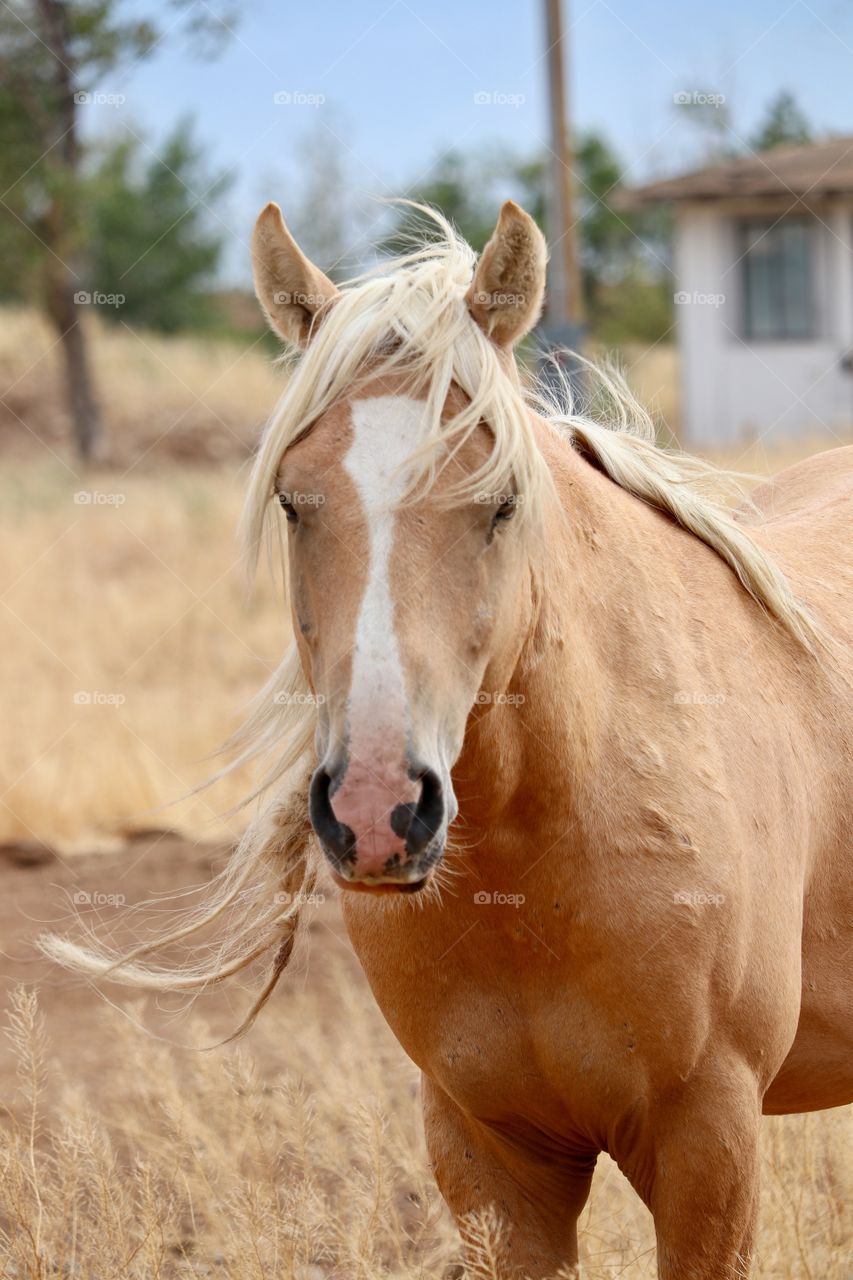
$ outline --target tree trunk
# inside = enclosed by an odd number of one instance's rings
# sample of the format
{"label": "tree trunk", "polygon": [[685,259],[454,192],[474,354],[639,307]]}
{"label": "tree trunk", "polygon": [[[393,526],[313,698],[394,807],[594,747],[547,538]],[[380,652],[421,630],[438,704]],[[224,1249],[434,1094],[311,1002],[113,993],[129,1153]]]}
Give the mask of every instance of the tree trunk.
{"label": "tree trunk", "polygon": [[38,11],[43,32],[43,40],[53,56],[52,66],[57,113],[56,138],[44,158],[56,171],[52,200],[47,216],[46,237],[55,261],[48,265],[48,286],[47,311],[62,340],[68,409],[71,417],[78,457],[85,463],[104,455],[104,435],[91,373],[85,334],[80,324],[80,312],[75,297],[78,287],[78,278],[72,265],[77,257],[80,219],[76,186],[80,165],[74,60],[69,33],[69,6],[62,0],[38,0]]}
{"label": "tree trunk", "polygon": [[48,306],[51,318],[61,338],[65,370],[65,380],[68,408],[71,418],[77,452],[81,461],[86,463],[104,458],[105,440],[100,411],[91,376],[86,336],[81,326],[78,308],[74,295],[74,285],[70,277],[52,282]]}

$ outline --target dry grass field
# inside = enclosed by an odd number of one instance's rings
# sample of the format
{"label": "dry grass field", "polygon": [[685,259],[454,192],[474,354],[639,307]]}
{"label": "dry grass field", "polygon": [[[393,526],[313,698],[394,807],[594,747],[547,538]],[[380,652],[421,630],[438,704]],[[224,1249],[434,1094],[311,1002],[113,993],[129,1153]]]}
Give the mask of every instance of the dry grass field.
{"label": "dry grass field", "polygon": [[[127,467],[138,473],[164,462],[215,462],[247,456],[282,386],[262,340],[240,344],[206,341],[193,337],[166,337],[134,331],[124,324],[108,325],[94,315],[85,317],[91,342],[98,394],[110,438],[112,461],[120,475]],[[4,457],[51,458],[70,475],[74,472],[67,445],[67,429],[60,384],[60,350],[55,337],[38,314],[27,309],[5,308],[0,309],[0,437]]]}
{"label": "dry grass field", "polygon": [[[128,904],[204,880],[243,820],[222,815],[249,786],[243,775],[189,799],[184,793],[211,772],[210,754],[236,724],[288,641],[287,613],[268,582],[247,607],[234,534],[249,448],[279,386],[267,354],[99,330],[96,350],[114,449],[110,468],[82,474],[68,453],[49,335],[29,313],[0,316],[0,603],[4,729],[0,744],[0,926],[8,1039],[0,1055],[6,1109],[0,1130],[0,1275],[5,1280],[158,1280],[221,1276],[225,1280],[441,1280],[459,1257],[459,1240],[432,1183],[420,1134],[417,1073],[390,1036],[346,943],[332,894],[311,920],[298,965],[243,1045],[201,1054],[184,1046],[208,1044],[234,1026],[245,993],[204,998],[189,1012],[108,992],[111,1003],[35,961],[31,938],[46,923],[67,922],[76,895],[123,897]],[[841,1111],[765,1121],[757,1280],[847,1280],[851,1270],[849,1206],[853,1185],[851,1114]],[[583,1221],[586,1280],[655,1275],[651,1220],[613,1165],[603,1158]],[[677,428],[672,353],[628,354],[629,377]],[[468,1228],[480,1245],[479,1277],[492,1276],[501,1231],[485,1220]],[[759,445],[735,464],[770,471],[794,458]],[[104,928],[121,929],[121,912],[108,902],[98,908]],[[170,828],[199,844],[145,832]]]}
{"label": "dry grass field", "polygon": [[165,825],[212,836],[238,829],[219,818],[247,788],[245,776],[207,796],[160,810],[211,774],[211,754],[241,719],[247,702],[273,668],[287,640],[284,606],[262,587],[248,605],[234,537],[247,461],[282,382],[263,347],[136,334],[123,326],[90,325],[99,393],[110,438],[110,468],[81,470],[69,448],[59,380],[59,352],[43,322],[29,310],[0,311],[0,601],[7,677],[3,691],[7,730],[0,745],[0,837],[102,844],[140,827]]}
{"label": "dry grass field", "polygon": [[234,534],[239,507],[240,469],[175,468],[170,472],[103,473],[74,478],[51,460],[5,466],[0,477],[0,611],[3,615],[6,731],[0,743],[0,771],[4,779],[0,837],[28,837],[64,842],[101,840],[145,826],[177,826],[197,834],[220,835],[223,822],[217,817],[247,789],[246,777],[206,795],[159,810],[211,774],[210,754],[237,724],[247,703],[273,668],[289,633],[284,609],[271,590],[262,588],[248,608]]}

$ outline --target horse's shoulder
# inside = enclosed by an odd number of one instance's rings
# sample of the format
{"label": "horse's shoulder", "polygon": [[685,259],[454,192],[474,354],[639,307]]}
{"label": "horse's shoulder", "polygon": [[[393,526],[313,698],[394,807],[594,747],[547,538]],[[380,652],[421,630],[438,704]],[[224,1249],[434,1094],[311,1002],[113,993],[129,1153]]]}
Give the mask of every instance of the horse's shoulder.
{"label": "horse's shoulder", "polygon": [[785,469],[772,479],[758,487],[752,494],[749,502],[736,512],[747,520],[758,511],[760,524],[769,524],[781,521],[804,520],[841,503],[848,504],[853,497],[853,446],[846,446],[816,454]]}

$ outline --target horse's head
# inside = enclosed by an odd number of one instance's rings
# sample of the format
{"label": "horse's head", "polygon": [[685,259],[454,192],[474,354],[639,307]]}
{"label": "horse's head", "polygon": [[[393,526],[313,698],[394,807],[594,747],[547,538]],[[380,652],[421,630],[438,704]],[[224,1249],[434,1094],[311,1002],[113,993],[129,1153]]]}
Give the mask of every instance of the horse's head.
{"label": "horse's head", "polygon": [[283,338],[305,350],[290,379],[278,417],[263,447],[256,470],[258,498],[277,501],[287,522],[288,566],[293,624],[301,665],[317,709],[317,766],[311,785],[310,816],[338,883],[347,888],[413,891],[422,887],[441,857],[457,806],[450,779],[472,708],[507,690],[533,608],[525,508],[536,478],[530,419],[515,385],[512,347],[537,319],[544,287],[545,243],[525,212],[508,203],[472,279],[470,257],[453,271],[427,251],[394,272],[376,275],[340,292],[297,248],[274,204],[263,211],[256,228],[253,252],[258,297],[273,327]]}

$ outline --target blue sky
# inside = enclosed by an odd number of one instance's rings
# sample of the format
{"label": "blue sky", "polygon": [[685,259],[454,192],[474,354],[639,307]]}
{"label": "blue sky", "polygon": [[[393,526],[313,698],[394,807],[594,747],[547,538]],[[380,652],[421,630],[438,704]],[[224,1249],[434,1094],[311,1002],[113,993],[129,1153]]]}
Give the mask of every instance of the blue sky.
{"label": "blue sky", "polygon": [[[479,148],[499,140],[523,153],[538,150],[546,138],[544,36],[540,0],[302,0],[245,0],[242,19],[218,60],[194,60],[186,42],[167,40],[154,58],[103,83],[102,91],[126,96],[121,106],[91,104],[86,121],[89,131],[142,129],[154,148],[182,114],[191,114],[216,166],[232,170],[236,182],[221,213],[233,237],[226,271],[233,280],[244,275],[245,244],[253,215],[267,198],[277,198],[285,210],[298,196],[306,138],[330,131],[342,140],[353,189],[368,195],[402,194],[447,147]],[[784,87],[792,90],[818,130],[853,133],[853,5],[845,0],[780,0],[719,0],[713,5],[640,0],[573,0],[566,13],[571,39],[571,94],[577,127],[605,132],[636,181],[685,168],[698,159],[699,137],[673,108],[673,94],[707,91],[724,94],[737,133],[750,132],[769,98]]]}

